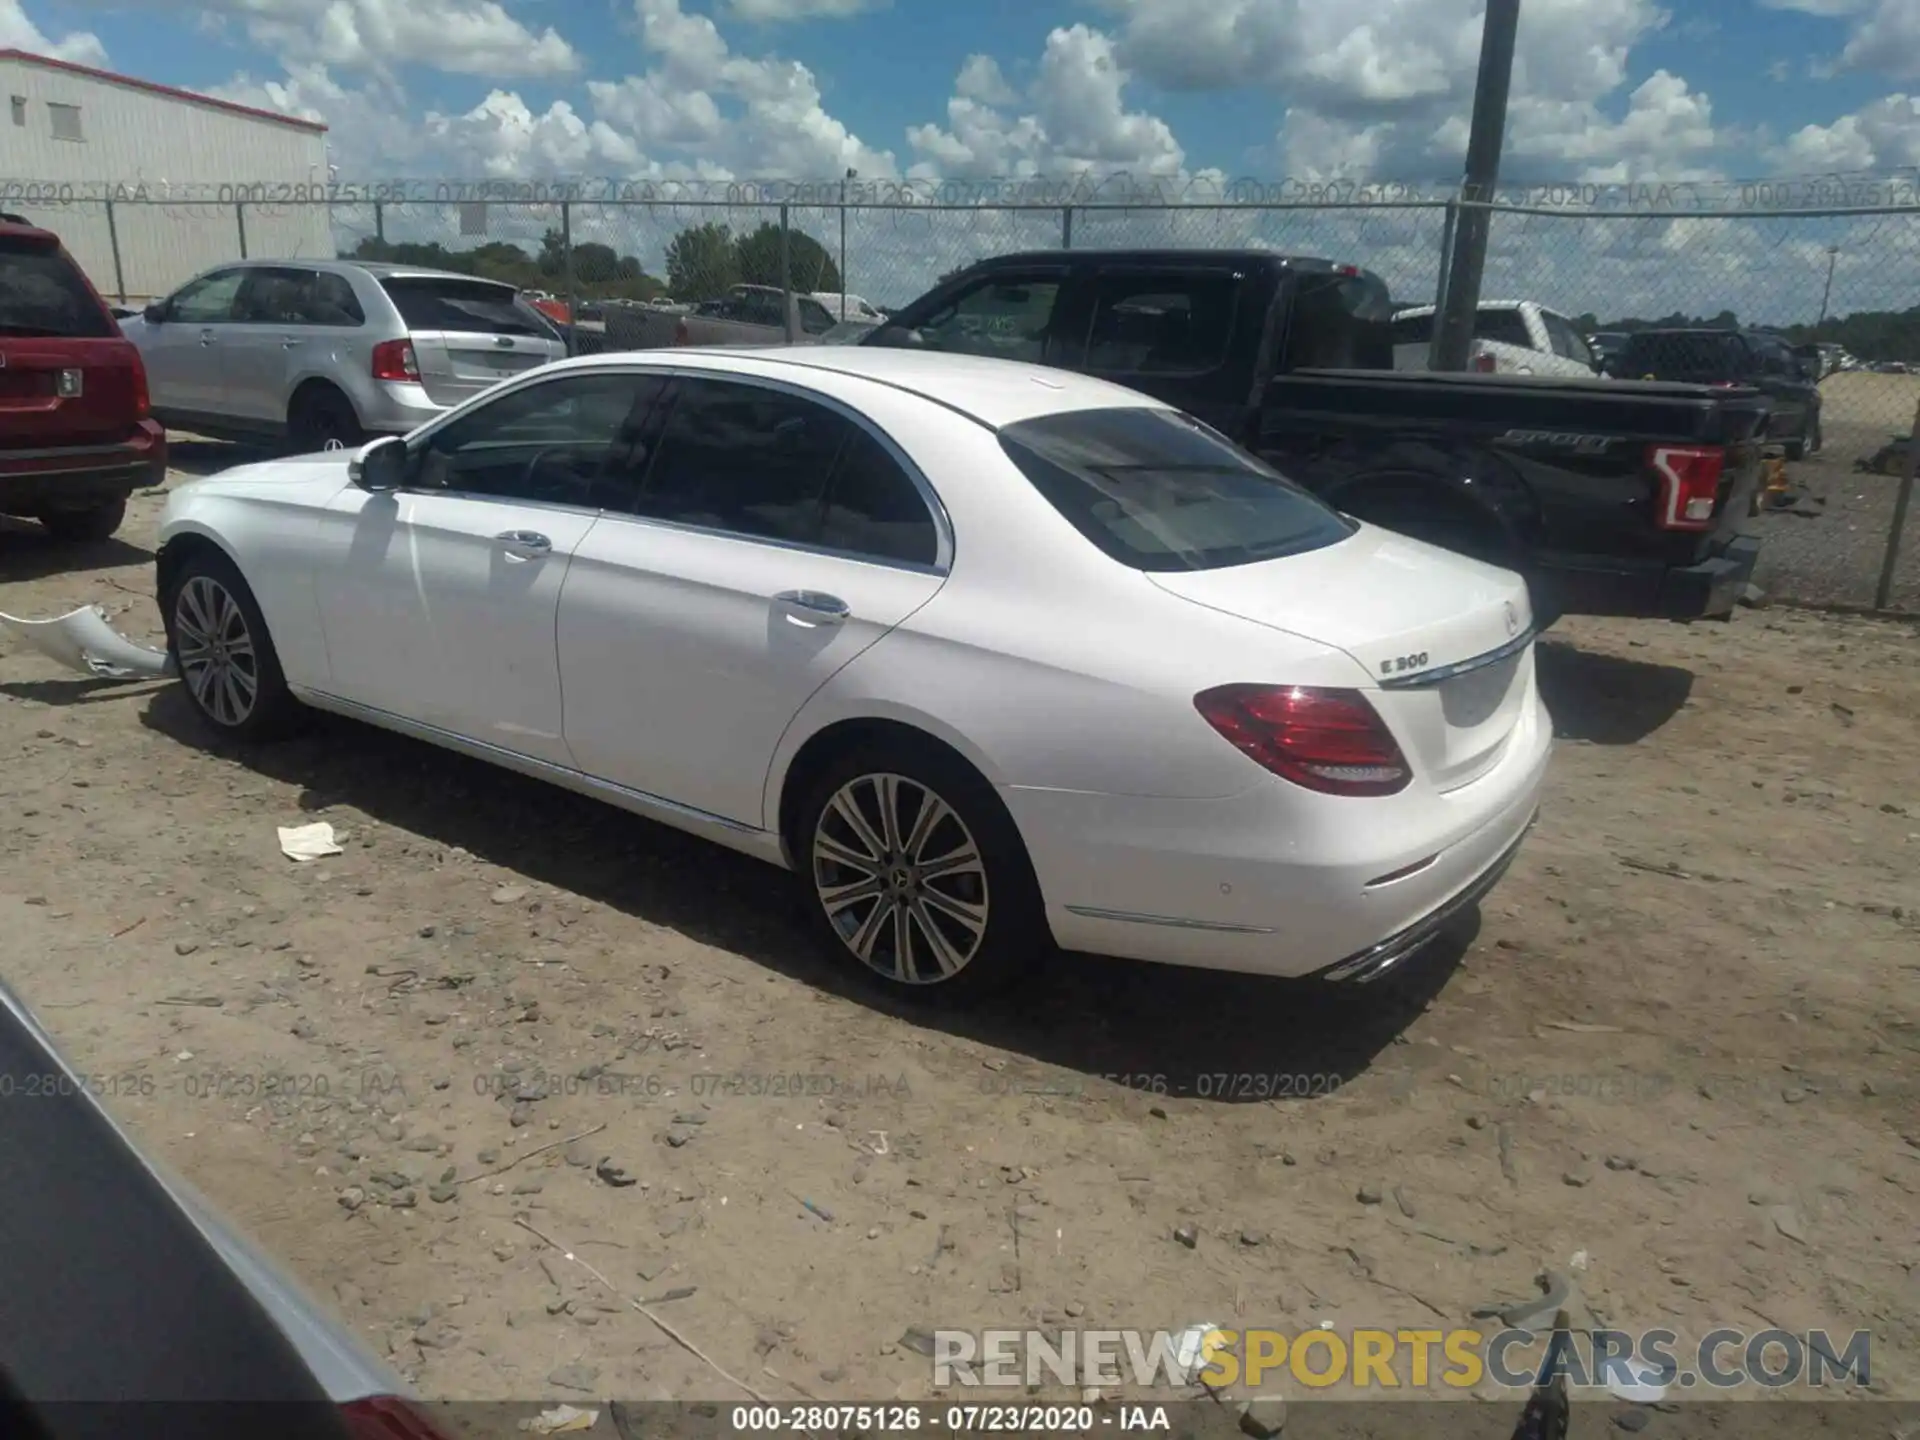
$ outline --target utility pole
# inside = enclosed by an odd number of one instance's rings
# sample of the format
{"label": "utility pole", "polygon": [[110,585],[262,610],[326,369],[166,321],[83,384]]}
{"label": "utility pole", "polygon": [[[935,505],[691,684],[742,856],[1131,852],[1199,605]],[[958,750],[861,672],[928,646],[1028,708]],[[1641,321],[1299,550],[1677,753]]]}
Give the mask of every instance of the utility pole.
{"label": "utility pole", "polygon": [[1827,318],[1836,262],[1839,251],[1838,245],[1830,245],[1827,250],[1829,261],[1816,330]]}
{"label": "utility pole", "polygon": [[1521,0],[1487,0],[1481,51],[1459,211],[1450,251],[1445,258],[1444,308],[1437,318],[1430,351],[1430,368],[1440,371],[1463,371],[1468,363],[1490,229],[1491,213],[1485,206],[1496,194]]}
{"label": "utility pole", "polygon": [[847,215],[848,183],[857,178],[857,171],[850,166],[845,172],[840,189],[839,230],[840,312],[839,319],[843,322],[847,319]]}

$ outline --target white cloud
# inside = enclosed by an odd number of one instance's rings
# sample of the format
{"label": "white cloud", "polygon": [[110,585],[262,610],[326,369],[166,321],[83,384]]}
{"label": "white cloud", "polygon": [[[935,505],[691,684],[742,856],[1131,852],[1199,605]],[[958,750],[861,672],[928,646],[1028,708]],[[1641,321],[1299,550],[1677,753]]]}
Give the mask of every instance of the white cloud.
{"label": "white cloud", "polygon": [[970,56],[960,69],[947,110],[947,127],[927,123],[908,129],[909,143],[922,158],[914,173],[931,176],[1005,177],[1095,171],[1169,177],[1183,174],[1185,154],[1166,122],[1148,113],[1127,110],[1124,92],[1130,78],[1108,36],[1083,24],[1051,31],[1034,80],[1022,97],[1009,84],[997,63],[983,55]]}
{"label": "white cloud", "polygon": [[573,47],[550,26],[536,32],[513,17],[497,0],[222,0],[218,10],[242,24],[251,40],[293,64],[315,64],[388,73],[394,65],[412,63],[447,72],[496,78],[564,76],[578,71],[581,61]]}
{"label": "white cloud", "polygon": [[1826,125],[1806,125],[1768,155],[1783,173],[1806,174],[1894,169],[1920,166],[1920,95],[1893,94]]}
{"label": "white cloud", "polygon": [[0,0],[0,48],[17,48],[31,53],[102,68],[107,62],[107,52],[99,38],[91,32],[75,31],[56,39],[41,31],[25,14],[21,0]]}
{"label": "white cloud", "polygon": [[1765,7],[1848,21],[1846,43],[1831,68],[1878,72],[1899,80],[1920,78],[1920,5],[1913,0],[1760,0]]}
{"label": "white cloud", "polygon": [[813,19],[845,19],[869,11],[887,7],[891,0],[728,0],[728,13],[733,17],[752,22],[773,23]]}

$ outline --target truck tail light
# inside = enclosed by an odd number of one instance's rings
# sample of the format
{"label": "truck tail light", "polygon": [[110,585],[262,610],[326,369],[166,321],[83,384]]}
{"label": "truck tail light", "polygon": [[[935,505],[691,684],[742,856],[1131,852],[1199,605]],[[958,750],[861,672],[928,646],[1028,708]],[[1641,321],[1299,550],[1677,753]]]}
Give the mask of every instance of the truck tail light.
{"label": "truck tail light", "polygon": [[1684,531],[1708,530],[1713,524],[1724,465],[1724,449],[1718,446],[1704,447],[1654,446],[1649,448],[1648,463],[1660,479],[1661,493],[1656,523],[1661,529]]}
{"label": "truck tail light", "polygon": [[447,1440],[446,1432],[409,1401],[385,1395],[364,1398],[343,1404],[340,1408],[348,1433],[356,1440]]}
{"label": "truck tail light", "polygon": [[1354,690],[1238,684],[1213,688],[1194,697],[1197,710],[1222,737],[1274,774],[1311,790],[1340,796],[1380,796],[1396,793],[1409,783],[1412,772],[1396,741],[1365,696]]}
{"label": "truck tail light", "polygon": [[1482,351],[1473,355],[1472,366],[1473,371],[1477,373],[1495,373],[1498,368],[1497,358],[1492,352]]}
{"label": "truck tail light", "polygon": [[409,338],[382,342],[375,345],[372,354],[372,378],[382,381],[417,382],[420,377],[416,354]]}

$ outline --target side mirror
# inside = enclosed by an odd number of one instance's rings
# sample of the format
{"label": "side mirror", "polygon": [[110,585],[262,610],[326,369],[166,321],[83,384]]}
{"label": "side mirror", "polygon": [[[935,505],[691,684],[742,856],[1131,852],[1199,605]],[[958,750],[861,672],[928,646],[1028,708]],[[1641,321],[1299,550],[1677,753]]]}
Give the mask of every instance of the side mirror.
{"label": "side mirror", "polygon": [[385,436],[369,442],[349,461],[349,480],[357,487],[374,494],[391,493],[403,488],[407,478],[408,452],[404,439],[396,436]]}
{"label": "side mirror", "polygon": [[165,322],[166,316],[166,304],[162,301],[153,301],[142,308],[141,314],[146,323],[158,325]]}

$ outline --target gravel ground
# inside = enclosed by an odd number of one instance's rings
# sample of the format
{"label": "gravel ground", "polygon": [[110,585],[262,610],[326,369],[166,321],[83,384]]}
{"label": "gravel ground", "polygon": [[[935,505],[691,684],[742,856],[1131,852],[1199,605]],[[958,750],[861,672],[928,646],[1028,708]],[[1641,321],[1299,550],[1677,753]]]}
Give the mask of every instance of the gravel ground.
{"label": "gravel ground", "polygon": [[[739,1392],[628,1306],[644,1300],[729,1372],[777,1399],[923,1396],[928,1370],[906,1331],[943,1324],[1441,1326],[1497,1295],[1526,1296],[1542,1266],[1577,1269],[1597,1315],[1621,1326],[1872,1329],[1876,1388],[1920,1395],[1920,777],[1911,758],[1920,687],[1914,627],[1775,610],[1712,626],[1570,621],[1539,652],[1560,739],[1540,828],[1472,927],[1391,989],[1333,1001],[1300,986],[1063,956],[1043,963],[1018,999],[966,1017],[881,1009],[810,950],[782,875],[591,802],[344,721],[253,753],[211,749],[173,686],[85,681],[10,643],[0,654],[0,967],[137,1135],[266,1244],[429,1395],[472,1399],[739,1398]],[[61,551],[29,526],[0,535],[0,610],[43,615],[98,601],[130,635],[156,637],[149,544],[160,500],[144,496],[118,542]],[[277,852],[276,825],[332,821],[345,853],[299,866]],[[1680,1434],[1682,1416],[1635,1412],[1655,1438]]]}

